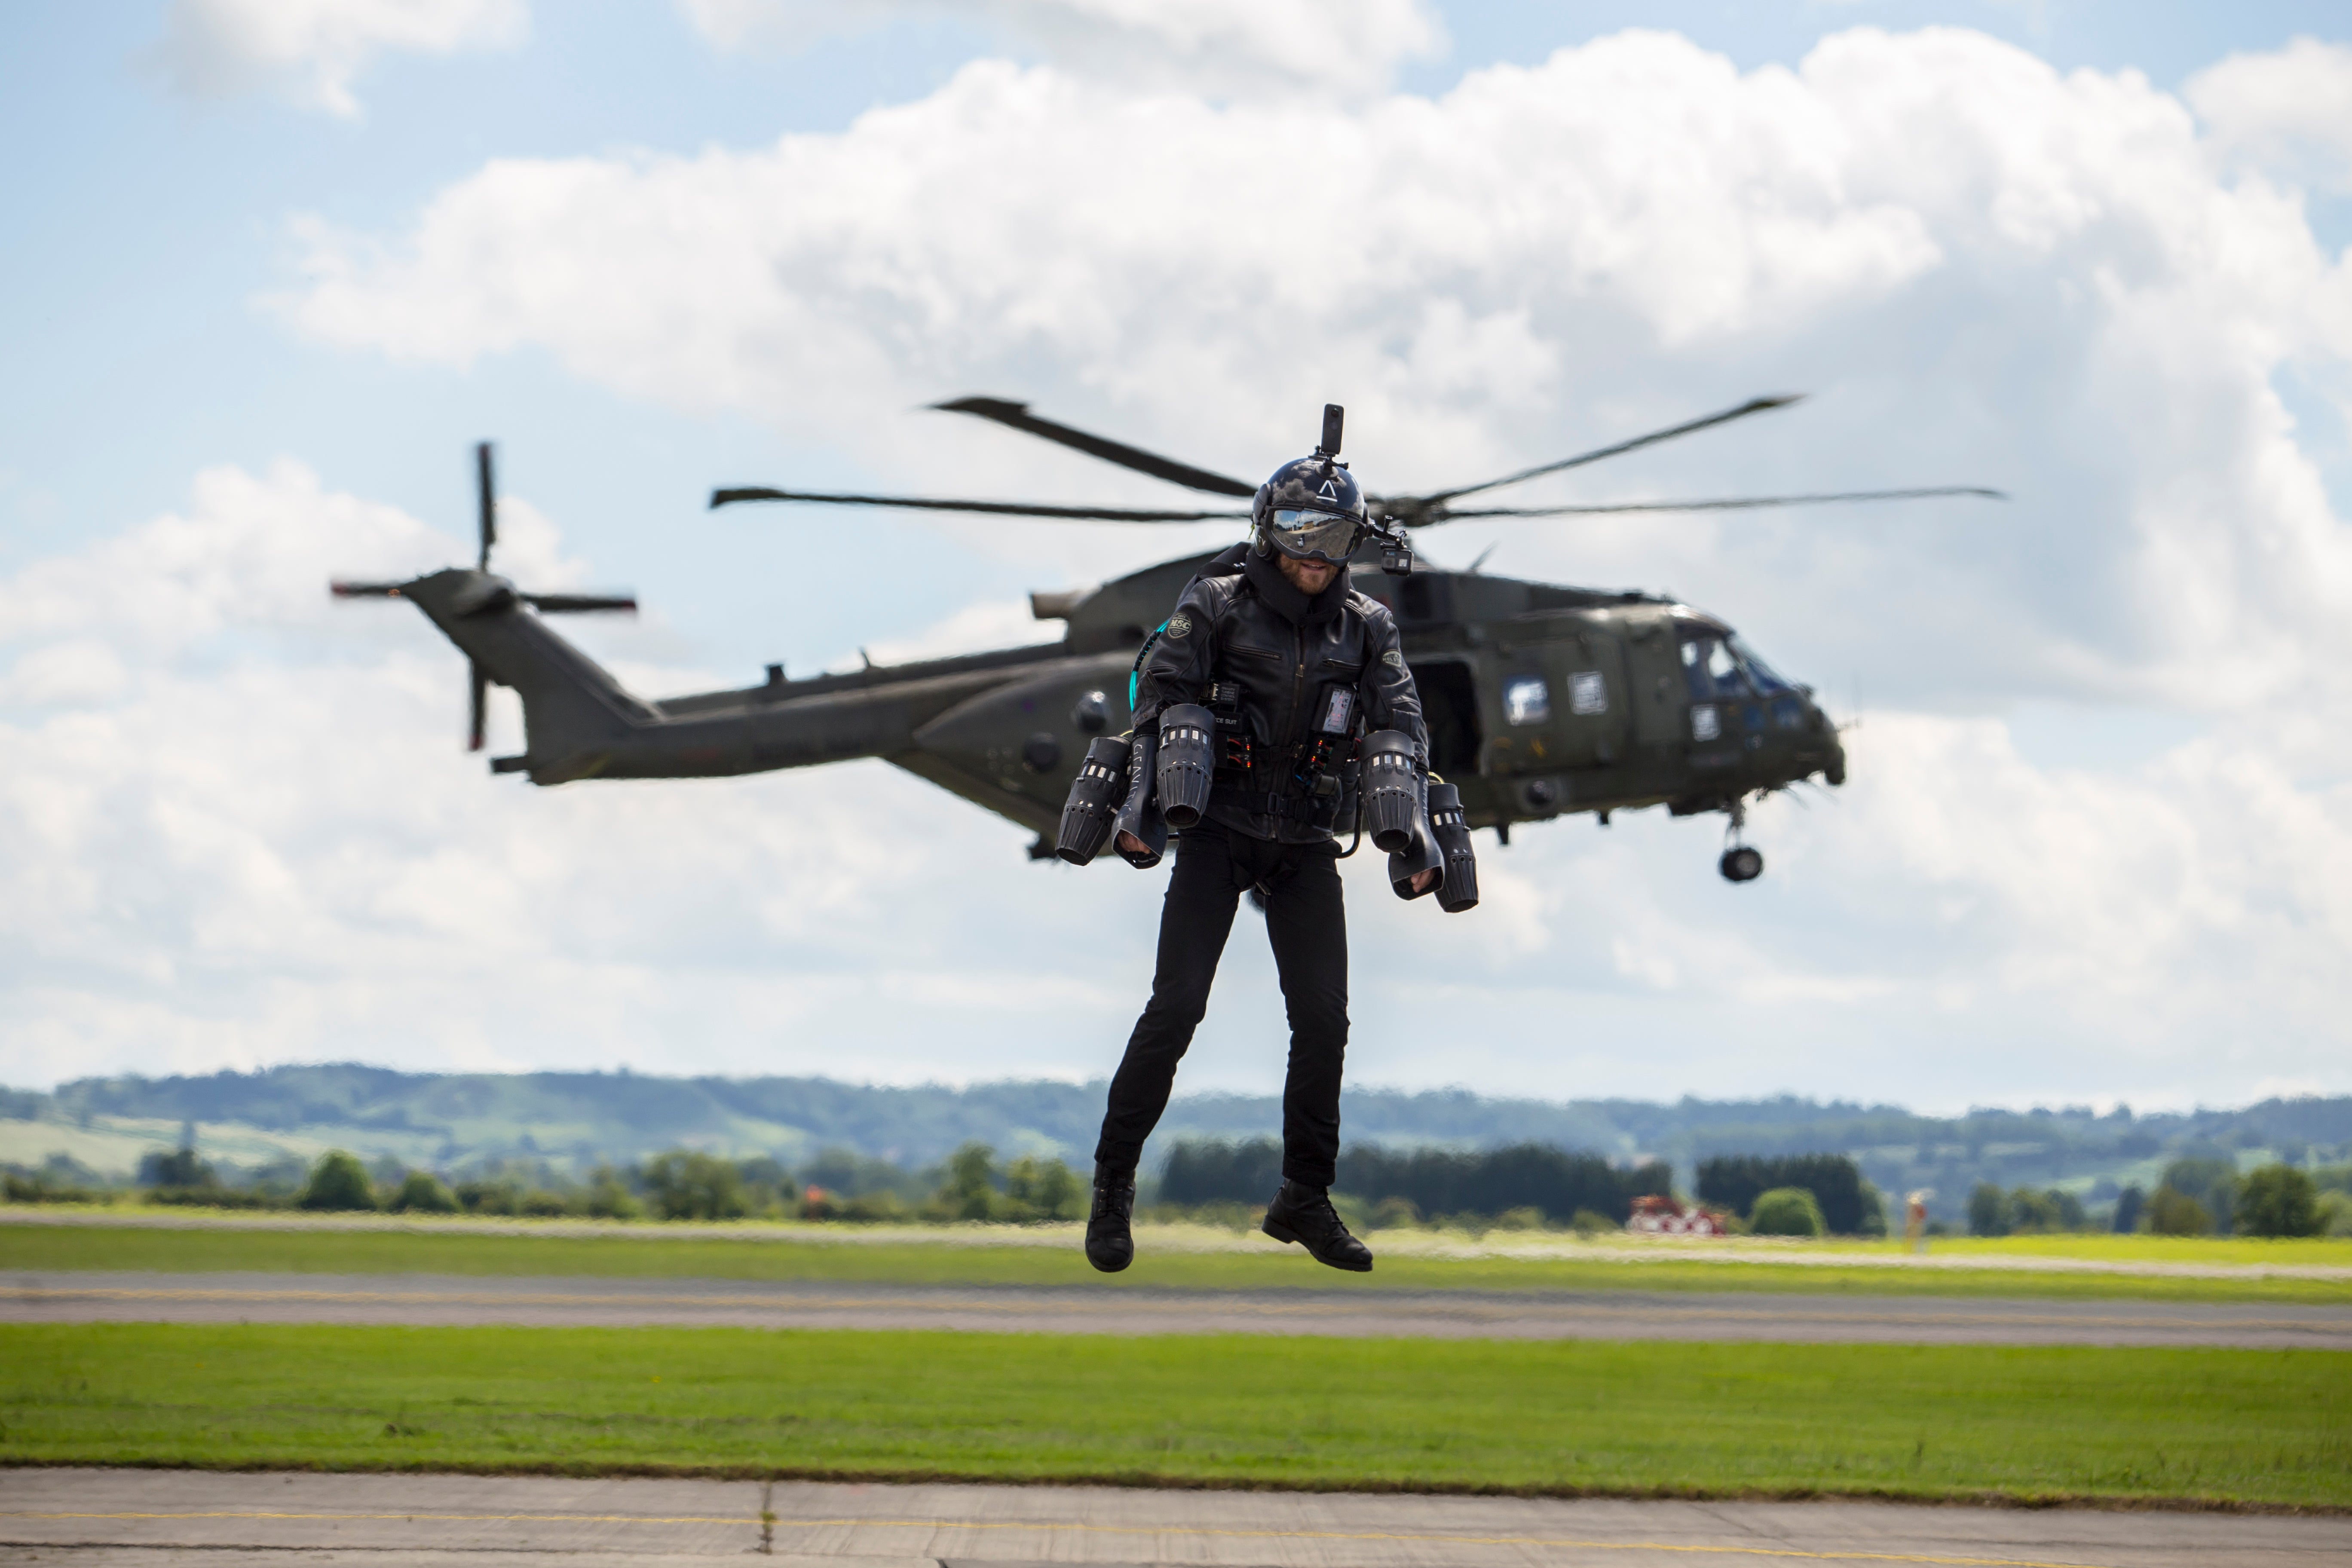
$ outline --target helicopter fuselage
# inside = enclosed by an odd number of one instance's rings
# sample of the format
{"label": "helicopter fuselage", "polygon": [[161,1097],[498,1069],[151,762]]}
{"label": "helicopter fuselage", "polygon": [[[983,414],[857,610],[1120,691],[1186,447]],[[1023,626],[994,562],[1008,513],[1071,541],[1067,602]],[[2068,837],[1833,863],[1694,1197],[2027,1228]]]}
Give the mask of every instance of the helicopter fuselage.
{"label": "helicopter fuselage", "polygon": [[[1034,613],[1066,624],[1060,642],[790,680],[774,666],[761,685],[653,700],[634,696],[482,571],[450,570],[398,585],[488,676],[522,697],[526,747],[491,765],[548,785],[593,779],[716,777],[877,756],[1039,834],[1033,855],[1048,855],[1062,803],[1090,739],[1128,726],[1128,674],[1138,650],[1208,555],[1156,565],[1085,594],[1033,595]],[[1663,805],[1678,815],[1738,808],[1745,798],[1812,776],[1842,784],[1845,762],[1837,733],[1807,689],[1781,681],[1714,617],[1654,595],[1591,591],[1474,574],[1423,571],[1398,579],[1359,563],[1354,585],[1393,610],[1430,722],[1433,770],[1458,786],[1471,825],[1483,827]]]}

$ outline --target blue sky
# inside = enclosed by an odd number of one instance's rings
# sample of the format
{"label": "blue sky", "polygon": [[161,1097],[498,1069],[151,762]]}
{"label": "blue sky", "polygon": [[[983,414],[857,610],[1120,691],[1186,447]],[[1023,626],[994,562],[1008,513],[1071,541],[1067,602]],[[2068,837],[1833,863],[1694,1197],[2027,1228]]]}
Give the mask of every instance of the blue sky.
{"label": "blue sky", "polygon": [[[1110,23],[1097,0],[930,5],[417,0],[407,30],[364,25],[404,6],[285,0],[299,37],[247,0],[12,11],[0,57],[9,200],[1,205],[0,726],[20,767],[0,795],[0,867],[21,912],[0,965],[7,1081],[352,1056],[411,1065],[584,1065],[906,1078],[1106,1072],[1148,976],[1152,886],[1025,867],[1015,831],[877,765],[718,784],[534,793],[459,754],[460,667],[420,624],[299,597],[327,570],[429,565],[463,547],[468,444],[499,439],[516,574],[636,588],[649,614],[582,640],[655,692],[877,653],[1027,637],[1019,595],[1139,566],[1194,542],[1118,531],[704,512],[714,482],[861,483],[1141,498],[1150,488],[911,411],[933,396],[988,390],[1228,469],[1268,466],[1310,435],[1282,411],[1348,400],[1364,465],[1415,483],[1470,477],[1769,389],[1816,394],[1780,425],[1657,454],[1595,482],[1620,493],[1972,479],[2014,489],[2010,509],[1776,517],[1740,532],[1670,525],[1431,537],[1430,555],[1540,578],[1674,588],[1738,622],[1774,659],[1866,715],[1844,799],[1759,823],[1774,869],[1752,890],[1720,885],[1706,824],[1563,822],[1496,856],[1491,907],[1447,929],[1359,899],[1360,944],[1384,952],[1359,1009],[1358,1070],[1378,1081],[1559,1093],[1853,1092],[1919,1103],[2231,1100],[2284,1089],[2346,1090],[2347,754],[2323,716],[2341,703],[2351,117],[2340,7],[2056,5],[1363,5],[1202,6],[1199,37]],[[1381,241],[1317,281],[1255,223],[1239,142],[1254,136]],[[1271,974],[1244,925],[1189,1083],[1263,1088],[1279,1076]],[[1517,115],[1552,139],[1522,172],[1478,139]],[[858,204],[859,181],[902,164],[930,205]],[[1078,170],[1065,201],[1022,180]],[[1423,155],[1462,161],[1416,187]]]}

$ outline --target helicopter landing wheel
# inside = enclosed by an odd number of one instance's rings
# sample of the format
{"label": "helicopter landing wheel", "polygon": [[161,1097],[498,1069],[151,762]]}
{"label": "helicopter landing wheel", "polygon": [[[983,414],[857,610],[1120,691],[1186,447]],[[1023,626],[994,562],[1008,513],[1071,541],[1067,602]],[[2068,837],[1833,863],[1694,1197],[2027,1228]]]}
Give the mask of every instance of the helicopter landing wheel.
{"label": "helicopter landing wheel", "polygon": [[1728,818],[1726,835],[1726,847],[1718,862],[1719,872],[1728,881],[1738,883],[1752,881],[1760,876],[1764,868],[1764,860],[1760,851],[1746,845],[1742,837],[1747,813],[1745,795],[1734,795],[1726,809]]}

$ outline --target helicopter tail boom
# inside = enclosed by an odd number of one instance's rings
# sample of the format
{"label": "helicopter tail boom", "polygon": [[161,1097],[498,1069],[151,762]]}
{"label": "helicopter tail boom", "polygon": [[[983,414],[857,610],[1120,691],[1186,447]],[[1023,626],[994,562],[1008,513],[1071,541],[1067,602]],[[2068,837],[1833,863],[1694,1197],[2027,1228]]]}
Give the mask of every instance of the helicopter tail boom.
{"label": "helicopter tail boom", "polygon": [[[787,682],[776,668],[766,685],[661,700],[641,699],[544,622],[504,580],[476,570],[453,569],[399,584],[343,585],[342,595],[395,597],[413,601],[469,660],[478,693],[489,683],[512,688],[522,700],[526,743],[521,754],[492,759],[493,772],[525,772],[534,784],[549,785],[586,779],[725,776],[878,756],[930,777],[921,765],[927,727],[977,698],[1020,679],[1027,667],[1059,651],[1044,647]],[[482,709],[477,697],[474,732],[478,746]]]}

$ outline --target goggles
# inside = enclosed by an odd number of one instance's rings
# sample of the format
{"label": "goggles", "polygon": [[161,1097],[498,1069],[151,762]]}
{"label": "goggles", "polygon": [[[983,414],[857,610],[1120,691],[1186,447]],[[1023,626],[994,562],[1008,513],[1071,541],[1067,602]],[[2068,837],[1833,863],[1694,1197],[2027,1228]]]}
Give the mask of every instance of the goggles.
{"label": "goggles", "polygon": [[1297,559],[1317,558],[1341,563],[1352,553],[1363,521],[1352,515],[1320,510],[1276,509],[1270,511],[1267,531],[1269,541],[1286,554]]}

